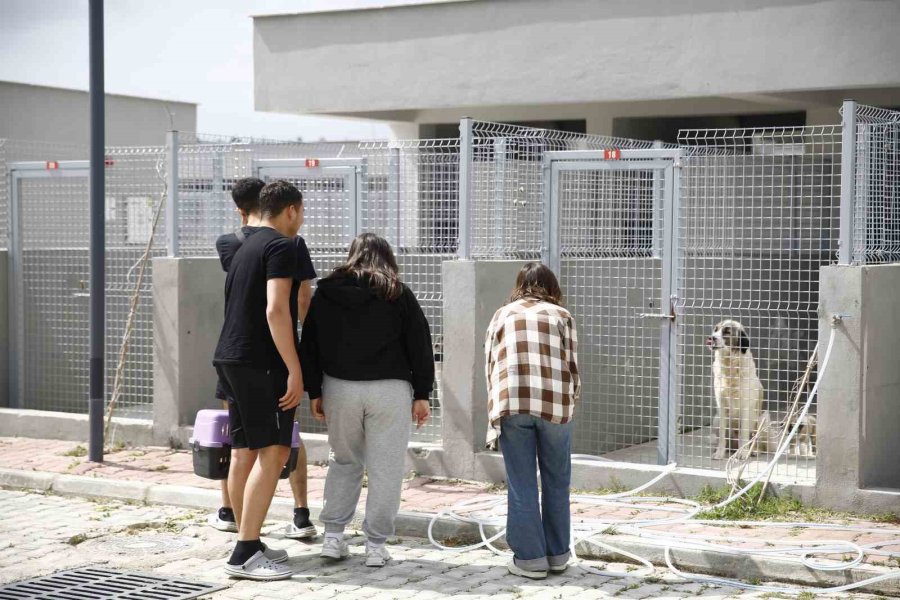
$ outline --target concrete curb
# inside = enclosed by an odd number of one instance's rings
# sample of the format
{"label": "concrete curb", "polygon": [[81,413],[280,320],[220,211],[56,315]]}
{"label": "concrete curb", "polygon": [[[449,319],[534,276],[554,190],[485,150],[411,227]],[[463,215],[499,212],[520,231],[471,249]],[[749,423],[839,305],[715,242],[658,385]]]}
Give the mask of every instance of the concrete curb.
{"label": "concrete curb", "polygon": [[[219,506],[219,490],[131,481],[122,481],[92,477],[0,468],[0,488],[32,491],[98,499],[112,499],[170,505],[195,509],[213,510]],[[821,587],[839,586],[892,571],[882,567],[857,568],[842,572],[813,571],[797,561],[752,557],[718,552],[691,550],[677,550],[672,556],[680,570],[734,579],[784,582],[800,586]],[[629,535],[616,535],[610,542],[617,547],[644,557],[654,564],[665,567],[664,545]],[[396,519],[396,536],[426,538],[433,514],[402,511]],[[435,538],[479,539],[477,526],[445,518],[436,521],[433,531]],[[900,579],[878,582],[857,590],[860,591],[900,597]],[[285,520],[292,518],[293,502],[286,498],[275,498],[269,512],[271,518]],[[623,557],[583,544],[578,549],[581,557],[621,561]],[[322,506],[310,505],[311,517],[317,519]],[[351,526],[359,528],[363,515],[358,511]]]}

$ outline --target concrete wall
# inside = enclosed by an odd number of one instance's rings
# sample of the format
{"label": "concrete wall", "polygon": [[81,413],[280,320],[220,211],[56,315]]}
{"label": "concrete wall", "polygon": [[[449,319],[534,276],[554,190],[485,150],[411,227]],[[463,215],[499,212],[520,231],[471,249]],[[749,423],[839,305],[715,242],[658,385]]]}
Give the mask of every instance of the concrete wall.
{"label": "concrete wall", "polygon": [[454,476],[471,479],[479,476],[476,470],[475,455],[483,450],[487,431],[487,394],[484,370],[484,342],[486,329],[496,310],[504,305],[514,284],[516,275],[524,263],[517,261],[489,262],[449,261],[443,263],[444,308],[443,418],[443,469]]}
{"label": "concrete wall", "polygon": [[897,462],[900,450],[900,373],[897,349],[900,345],[900,264],[864,267],[862,286],[863,313],[861,326],[864,330],[863,344],[865,377],[862,410],[860,449],[860,486],[864,488],[888,488],[900,491],[900,469]]}
{"label": "concrete wall", "polygon": [[891,24],[900,19],[900,4],[871,0],[717,0],[683,3],[655,0],[637,3],[624,0],[522,0],[499,2],[468,2],[254,18],[255,108],[290,113],[330,113],[417,122],[420,110],[549,105],[557,110],[566,104],[702,99],[743,100],[772,108],[785,103],[817,105],[802,96],[821,90],[900,87],[900,42]]}
{"label": "concrete wall", "polygon": [[9,325],[9,301],[8,252],[0,249],[0,408],[10,406],[9,385],[9,350],[10,346]]}
{"label": "concrete wall", "polygon": [[836,326],[836,336],[830,364],[821,379],[818,413],[818,453],[816,501],[831,508],[871,512],[900,509],[900,472],[895,464],[900,442],[896,430],[899,422],[900,372],[897,368],[897,348],[900,344],[900,327],[896,299],[900,294],[900,264],[865,267],[831,266],[822,269],[820,316],[820,363],[824,358],[827,342],[832,331],[832,315],[846,315]]}
{"label": "concrete wall", "polygon": [[[88,146],[89,142],[89,94],[85,91],[32,85],[0,81],[0,138],[63,142]],[[197,131],[196,104],[166,100],[106,94],[106,145],[163,145],[168,130]]]}
{"label": "concrete wall", "polygon": [[224,309],[223,289],[224,274],[217,258],[154,258],[153,263],[154,350],[154,428],[159,438],[177,438],[179,427],[193,424],[197,411],[206,408],[216,408],[215,399],[216,376],[211,361],[221,328]]}

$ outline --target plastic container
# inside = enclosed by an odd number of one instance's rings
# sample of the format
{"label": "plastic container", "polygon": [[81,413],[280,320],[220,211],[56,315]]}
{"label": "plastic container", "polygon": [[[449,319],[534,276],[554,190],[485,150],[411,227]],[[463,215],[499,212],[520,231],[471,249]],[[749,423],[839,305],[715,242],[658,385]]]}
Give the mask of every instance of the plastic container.
{"label": "plastic container", "polygon": [[292,471],[296,468],[299,456],[300,439],[299,430],[299,424],[294,422],[293,427],[291,449],[287,464],[284,467],[280,475],[280,479],[287,479]]}
{"label": "plastic container", "polygon": [[193,435],[189,441],[192,451],[194,473],[201,477],[214,480],[222,480],[227,478],[230,464],[231,450],[228,411],[207,409],[198,411],[194,424]]}

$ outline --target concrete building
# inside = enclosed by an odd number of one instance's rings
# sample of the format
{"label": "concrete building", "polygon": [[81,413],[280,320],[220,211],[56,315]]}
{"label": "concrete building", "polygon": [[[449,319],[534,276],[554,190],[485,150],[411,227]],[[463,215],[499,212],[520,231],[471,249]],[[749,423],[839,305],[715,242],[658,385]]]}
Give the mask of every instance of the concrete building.
{"label": "concrete building", "polygon": [[[0,81],[0,138],[61,142],[87,146],[89,142],[89,95],[87,91]],[[110,146],[119,145],[164,145],[167,130],[196,131],[197,105],[193,103],[140,97],[106,94],[106,144]]]}
{"label": "concrete building", "polygon": [[344,2],[331,9],[254,17],[255,107],[264,111],[372,118],[392,122],[398,137],[448,137],[456,135],[459,117],[532,124],[558,129],[674,141],[679,128],[814,125],[839,123],[837,108],[845,97],[881,107],[900,106],[900,43],[900,3],[877,0],[704,0],[697,2],[602,0],[411,0],[373,7],[370,2]]}

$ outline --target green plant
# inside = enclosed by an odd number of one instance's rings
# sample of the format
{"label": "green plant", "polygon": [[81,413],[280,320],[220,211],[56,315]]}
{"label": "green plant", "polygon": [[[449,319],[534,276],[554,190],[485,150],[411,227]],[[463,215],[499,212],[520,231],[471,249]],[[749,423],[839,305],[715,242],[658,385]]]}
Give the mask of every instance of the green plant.
{"label": "green plant", "polygon": [[892,524],[900,524],[900,515],[892,512],[886,512],[877,514],[871,516],[871,520],[875,522],[881,523]]}
{"label": "green plant", "polygon": [[75,457],[83,457],[87,455],[87,450],[83,445],[78,445],[73,448],[63,453],[62,456]]}

